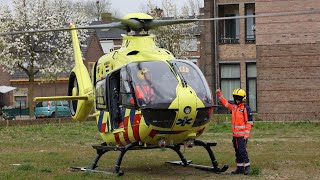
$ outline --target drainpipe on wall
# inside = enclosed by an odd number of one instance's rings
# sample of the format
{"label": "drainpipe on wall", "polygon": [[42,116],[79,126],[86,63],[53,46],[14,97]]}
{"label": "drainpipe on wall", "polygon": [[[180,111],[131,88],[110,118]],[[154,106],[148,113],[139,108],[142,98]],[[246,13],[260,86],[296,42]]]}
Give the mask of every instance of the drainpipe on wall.
{"label": "drainpipe on wall", "polygon": [[[217,21],[214,21],[214,56],[215,68],[214,66],[215,70],[215,90],[218,89],[219,75],[219,69],[218,56],[217,43],[218,45],[217,40]],[[218,17],[217,16],[216,0],[214,0],[214,18]],[[217,106],[218,102],[218,98],[216,94],[215,96],[215,103]],[[215,94],[215,91],[214,92]]]}

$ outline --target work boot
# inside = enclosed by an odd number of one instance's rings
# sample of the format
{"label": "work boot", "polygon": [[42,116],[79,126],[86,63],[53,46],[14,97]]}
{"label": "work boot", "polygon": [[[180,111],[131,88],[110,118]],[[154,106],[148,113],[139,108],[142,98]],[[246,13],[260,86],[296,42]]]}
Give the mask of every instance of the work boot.
{"label": "work boot", "polygon": [[242,174],[242,173],[239,169],[235,169],[237,170],[231,172],[231,174]]}
{"label": "work boot", "polygon": [[248,167],[245,167],[243,174],[246,175],[248,175],[250,172],[250,166],[246,166]]}

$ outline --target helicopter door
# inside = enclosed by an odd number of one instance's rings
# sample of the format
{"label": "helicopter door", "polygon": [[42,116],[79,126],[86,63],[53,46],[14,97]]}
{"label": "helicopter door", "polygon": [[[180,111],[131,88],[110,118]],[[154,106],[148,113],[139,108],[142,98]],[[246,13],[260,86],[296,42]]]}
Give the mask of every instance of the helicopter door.
{"label": "helicopter door", "polygon": [[108,98],[107,98],[110,116],[110,120],[112,124],[114,129],[118,129],[119,127],[119,123],[121,122],[120,97],[120,70],[116,70],[118,71],[113,72],[107,76],[107,94]]}

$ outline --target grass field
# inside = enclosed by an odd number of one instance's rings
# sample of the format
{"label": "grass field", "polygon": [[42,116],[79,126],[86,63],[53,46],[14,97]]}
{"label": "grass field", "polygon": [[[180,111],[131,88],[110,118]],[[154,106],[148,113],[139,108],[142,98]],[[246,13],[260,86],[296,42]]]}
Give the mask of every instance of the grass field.
{"label": "grass field", "polygon": [[[213,149],[220,166],[227,163],[230,167],[225,173],[219,174],[206,172],[188,167],[172,166],[164,162],[170,160],[178,160],[178,157],[174,151],[167,149],[158,149],[139,151],[129,151],[125,156],[121,168],[126,173],[120,179],[215,179],[219,178],[226,179],[320,179],[320,123],[307,123],[255,122],[248,145],[248,149],[252,170],[250,176],[236,175],[230,175],[231,171],[235,169],[234,158],[234,153],[231,141],[230,128],[230,122],[225,120],[223,116],[215,116],[210,126],[200,138],[208,142],[215,142],[219,143]],[[100,144],[101,140],[94,121],[81,123],[71,123],[55,124],[0,127],[0,179],[115,179],[119,177],[98,173],[87,173],[79,171],[71,171],[70,166],[88,166],[95,157],[95,151],[90,145]],[[187,159],[192,159],[194,163],[205,164],[209,165],[209,157],[203,148],[196,147],[191,149],[185,149],[184,153]],[[98,169],[112,171],[119,152],[108,152],[100,160]]]}

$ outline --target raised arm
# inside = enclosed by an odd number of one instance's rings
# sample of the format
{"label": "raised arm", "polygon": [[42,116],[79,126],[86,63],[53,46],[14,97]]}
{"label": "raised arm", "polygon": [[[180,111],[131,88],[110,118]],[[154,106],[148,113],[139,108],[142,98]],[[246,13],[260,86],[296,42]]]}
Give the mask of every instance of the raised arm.
{"label": "raised arm", "polygon": [[222,104],[224,106],[230,110],[232,110],[232,104],[228,103],[228,101],[224,98],[220,89],[218,88],[216,91],[216,93],[219,98],[219,100]]}

